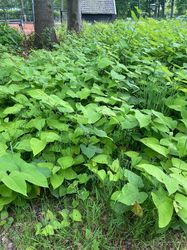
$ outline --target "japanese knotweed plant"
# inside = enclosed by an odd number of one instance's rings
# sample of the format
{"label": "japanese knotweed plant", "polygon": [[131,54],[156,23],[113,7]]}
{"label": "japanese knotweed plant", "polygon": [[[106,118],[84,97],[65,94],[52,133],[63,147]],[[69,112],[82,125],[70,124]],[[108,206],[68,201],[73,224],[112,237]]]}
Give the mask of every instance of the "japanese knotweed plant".
{"label": "japanese knotweed plant", "polygon": [[[78,38],[73,35],[67,35],[67,41],[60,45],[56,46],[56,50],[50,52],[43,50],[34,51],[27,60],[5,53],[1,54],[0,91],[0,181],[1,206],[11,203],[21,196],[32,197],[40,193],[41,188],[48,188],[54,196],[61,197],[69,194],[78,193],[93,184],[95,179],[106,185],[110,185],[112,190],[111,200],[115,203],[122,203],[128,209],[133,211],[137,216],[143,216],[143,211],[146,207],[147,201],[151,200],[158,210],[159,222],[159,227],[167,227],[173,217],[187,223],[186,196],[187,188],[186,183],[187,169],[186,165],[187,149],[186,78],[186,69],[185,42],[186,32],[178,21],[174,27],[173,22],[159,22],[151,20],[143,21],[139,22],[125,24],[121,21],[108,25],[99,25],[87,27],[85,32]],[[126,41],[124,37],[132,37]]]}

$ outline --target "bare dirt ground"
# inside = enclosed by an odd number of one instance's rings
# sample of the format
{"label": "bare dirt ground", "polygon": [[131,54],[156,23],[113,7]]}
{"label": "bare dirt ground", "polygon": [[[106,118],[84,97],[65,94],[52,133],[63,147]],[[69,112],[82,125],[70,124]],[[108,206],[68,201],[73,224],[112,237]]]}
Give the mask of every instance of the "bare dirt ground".
{"label": "bare dirt ground", "polygon": [[22,25],[16,24],[9,24],[10,26],[22,32],[26,35],[31,35],[34,31],[34,24],[32,23],[26,23]]}

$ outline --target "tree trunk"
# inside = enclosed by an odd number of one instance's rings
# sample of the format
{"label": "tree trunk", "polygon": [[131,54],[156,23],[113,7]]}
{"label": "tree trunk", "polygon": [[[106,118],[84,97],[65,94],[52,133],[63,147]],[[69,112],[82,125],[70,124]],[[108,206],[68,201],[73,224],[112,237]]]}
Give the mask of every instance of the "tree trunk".
{"label": "tree trunk", "polygon": [[160,18],[160,0],[159,0],[158,4],[158,8],[157,11],[158,9],[157,18]]}
{"label": "tree trunk", "polygon": [[138,8],[140,11],[140,0],[138,0],[137,5],[138,3]]}
{"label": "tree trunk", "polygon": [[81,11],[80,0],[68,0],[67,3],[67,12],[68,10],[67,17],[67,29],[70,31],[74,31],[78,33],[80,32],[82,24],[81,21]]}
{"label": "tree trunk", "polygon": [[174,8],[174,0],[171,0],[171,9],[170,18],[173,18]]}
{"label": "tree trunk", "polygon": [[157,18],[158,14],[158,2],[156,0],[155,5],[154,14],[154,18]]}
{"label": "tree trunk", "polygon": [[146,12],[148,13],[148,17],[151,17],[151,11],[150,0],[148,0],[147,3],[147,7]]}
{"label": "tree trunk", "polygon": [[61,8],[60,12],[61,24],[63,22],[63,18],[64,6],[64,0],[61,0]]}
{"label": "tree trunk", "polygon": [[26,22],[26,17],[24,9],[24,4],[23,0],[20,1],[21,5],[21,13],[23,22]]}
{"label": "tree trunk", "polygon": [[57,41],[56,32],[55,34],[54,25],[54,16],[53,9],[52,0],[34,0],[34,5],[35,25],[35,43],[36,47],[41,48],[51,48],[53,43],[56,43]]}
{"label": "tree trunk", "polygon": [[165,0],[161,0],[162,14],[162,18],[165,18]]}

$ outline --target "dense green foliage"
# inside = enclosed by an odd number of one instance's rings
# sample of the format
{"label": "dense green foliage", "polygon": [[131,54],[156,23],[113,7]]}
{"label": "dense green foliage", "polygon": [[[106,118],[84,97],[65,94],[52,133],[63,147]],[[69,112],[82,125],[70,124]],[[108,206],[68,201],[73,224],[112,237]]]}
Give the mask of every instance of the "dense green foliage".
{"label": "dense green foliage", "polygon": [[10,27],[6,24],[1,24],[0,27],[0,44],[1,46],[5,46],[7,47],[16,49],[21,46],[22,40],[23,42],[23,37],[21,33],[17,32],[18,31]]}
{"label": "dense green foliage", "polygon": [[187,75],[186,71],[187,59],[187,41],[186,24],[178,21],[160,22],[151,19],[124,23],[119,21],[112,24],[104,24],[86,25],[82,34],[78,37],[74,34],[66,34],[62,28],[59,32],[62,42],[53,52],[42,50],[35,51],[26,59],[6,53],[0,54],[0,102],[1,106],[0,119],[0,179],[1,183],[0,192],[0,202],[1,208],[12,202],[17,204],[22,199],[35,197],[41,193],[41,187],[47,187],[55,197],[62,197],[72,194],[78,194],[83,200],[87,198],[90,191],[93,195],[95,187],[105,190],[105,196],[110,198],[111,207],[118,213],[133,213],[138,216],[144,216],[144,211],[149,207],[151,220],[156,219],[153,207],[157,207],[159,227],[163,228],[169,225],[172,218],[183,227],[187,222],[187,162],[187,101],[186,90]]}

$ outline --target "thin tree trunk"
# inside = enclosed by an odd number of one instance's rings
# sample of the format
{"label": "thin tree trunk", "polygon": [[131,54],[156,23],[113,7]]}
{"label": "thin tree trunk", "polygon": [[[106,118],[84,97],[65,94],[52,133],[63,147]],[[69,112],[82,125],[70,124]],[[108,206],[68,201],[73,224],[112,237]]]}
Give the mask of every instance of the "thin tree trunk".
{"label": "thin tree trunk", "polygon": [[151,17],[151,11],[150,0],[148,0],[148,16]]}
{"label": "thin tree trunk", "polygon": [[165,16],[165,0],[161,0],[162,12],[162,18],[166,17]]}
{"label": "thin tree trunk", "polygon": [[161,17],[160,16],[160,0],[159,0],[158,5],[158,11],[157,18]]}
{"label": "thin tree trunk", "polygon": [[137,2],[138,6],[139,11],[140,9],[140,0],[138,0],[138,4]]}
{"label": "thin tree trunk", "polygon": [[80,32],[82,24],[81,21],[81,9],[80,0],[68,0],[67,3],[67,11],[68,9],[67,18],[67,29],[70,31],[74,31],[78,33]]}
{"label": "thin tree trunk", "polygon": [[26,22],[26,16],[24,10],[24,4],[23,0],[20,0],[21,6],[21,13],[23,22]]}
{"label": "thin tree trunk", "polygon": [[64,6],[64,0],[61,0],[61,10],[60,11],[61,23],[63,22],[63,18]]}
{"label": "thin tree trunk", "polygon": [[34,0],[34,4],[35,24],[35,43],[36,47],[41,48],[48,47],[46,48],[51,48],[53,43],[56,43],[57,41],[56,32],[55,34],[54,25],[54,16],[53,9],[52,0]]}
{"label": "thin tree trunk", "polygon": [[171,0],[171,9],[170,18],[173,18],[174,8],[174,0]]}
{"label": "thin tree trunk", "polygon": [[7,10],[3,9],[3,13],[5,22],[7,21],[6,11]]}
{"label": "thin tree trunk", "polygon": [[157,18],[158,14],[158,2],[156,0],[154,13],[154,18]]}
{"label": "thin tree trunk", "polygon": [[32,18],[31,18],[34,23],[35,23],[35,17],[34,4],[34,0],[30,0],[32,1]]}

